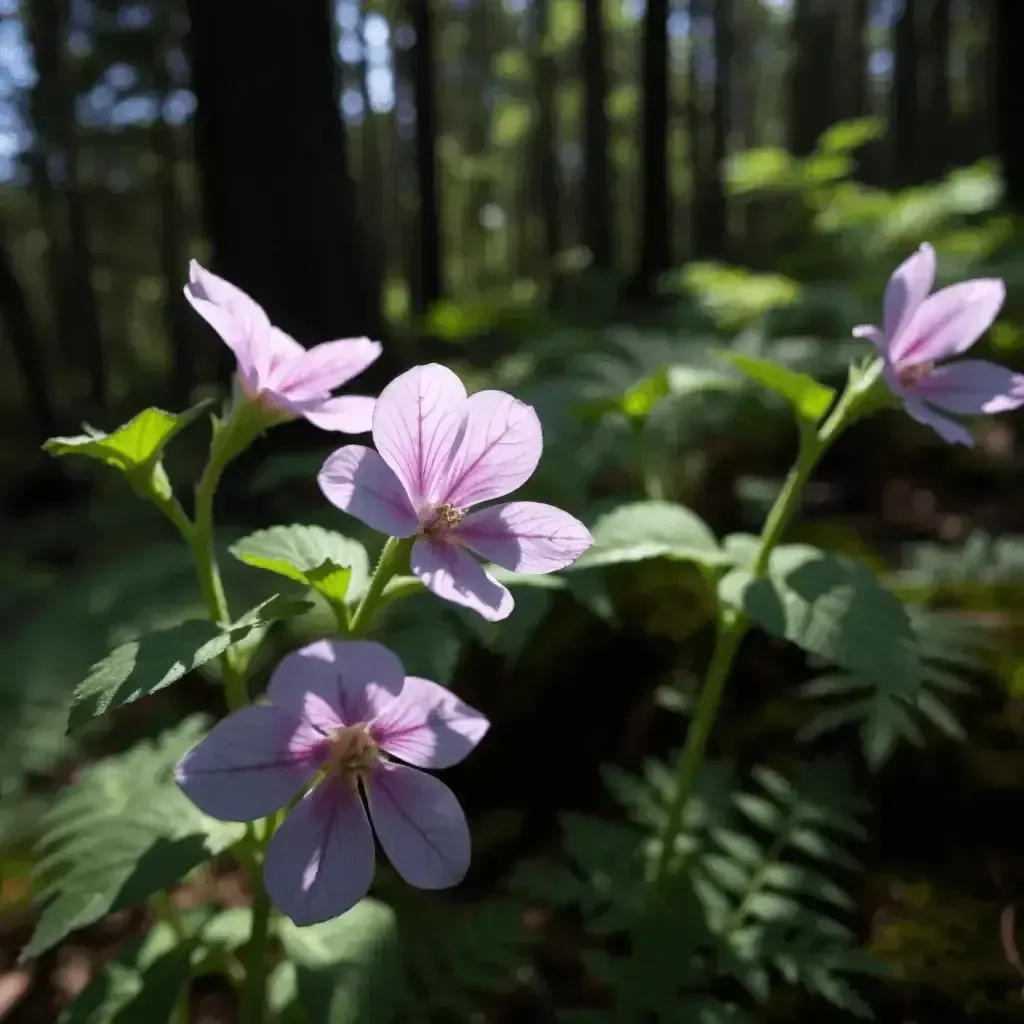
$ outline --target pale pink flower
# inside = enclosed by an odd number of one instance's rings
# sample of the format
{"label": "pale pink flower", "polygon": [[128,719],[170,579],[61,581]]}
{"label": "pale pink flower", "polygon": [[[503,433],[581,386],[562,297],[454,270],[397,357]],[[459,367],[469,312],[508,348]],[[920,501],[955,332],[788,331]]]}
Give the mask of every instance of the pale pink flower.
{"label": "pale pink flower", "polygon": [[528,481],[539,461],[543,447],[541,425],[532,407],[501,391],[483,391],[469,396],[456,374],[439,364],[415,367],[395,379],[381,392],[373,415],[372,434],[377,450],[359,446],[342,447],[328,458],[318,477],[321,489],[330,502],[380,532],[399,538],[417,537],[411,549],[410,568],[435,595],[469,608],[493,622],[509,616],[514,604],[511,594],[466,551],[467,547],[483,558],[520,573],[549,573],[569,565],[594,542],[588,530],[576,518],[550,505],[526,501],[508,502],[469,512],[471,506],[507,495]]}
{"label": "pale pink flower", "polygon": [[272,674],[267,691],[270,704],[250,706],[231,713],[179,762],[174,775],[180,787],[203,812],[222,821],[254,821],[285,807],[315,781],[289,813],[270,841],[264,864],[264,884],[274,903],[298,925],[308,925],[342,915],[363,897],[371,885],[375,864],[373,831],[397,872],[410,884],[422,889],[443,889],[459,883],[468,871],[471,849],[470,831],[457,799],[447,786],[416,768],[444,769],[461,761],[476,747],[490,726],[485,717],[436,683],[404,674],[402,663],[391,651],[376,642],[322,640],[287,655]]}
{"label": "pale pink flower", "polygon": [[381,353],[381,344],[363,337],[326,342],[307,349],[271,323],[262,307],[237,287],[200,266],[194,259],[190,264],[190,280],[183,290],[188,301],[230,347],[236,357],[239,383],[246,398],[261,402],[286,417],[303,417],[323,430],[360,434],[370,429],[374,398],[360,395],[332,396],[332,392],[365,370]]}
{"label": "pale pink flower", "polygon": [[988,414],[1012,410],[1024,405],[1024,376],[986,360],[963,360],[949,364],[942,361],[966,352],[992,324],[1005,298],[1004,282],[997,279],[977,279],[949,286],[932,294],[937,260],[932,246],[925,243],[893,272],[885,292],[883,329],[868,324],[854,328],[854,336],[867,338],[881,351],[885,379],[913,419],[933,428],[946,442],[973,445],[974,437],[964,426],[941,412],[962,415]]}

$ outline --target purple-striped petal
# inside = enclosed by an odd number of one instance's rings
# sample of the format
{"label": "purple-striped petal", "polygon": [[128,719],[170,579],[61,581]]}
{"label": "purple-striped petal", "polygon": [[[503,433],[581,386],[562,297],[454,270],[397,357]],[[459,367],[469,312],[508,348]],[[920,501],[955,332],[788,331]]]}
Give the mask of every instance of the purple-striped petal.
{"label": "purple-striped petal", "polygon": [[318,923],[340,916],[357,903],[368,891],[374,874],[375,856],[372,834],[362,804],[354,792],[336,779],[329,779],[313,788],[288,815],[274,835],[268,847],[264,865],[264,880],[267,891],[275,905],[297,925],[302,926]]}
{"label": "purple-striped petal", "polygon": [[916,421],[933,429],[947,443],[964,445],[969,447],[974,445],[974,436],[961,424],[933,410],[923,401],[912,396],[903,395],[903,400],[906,411]]}
{"label": "purple-striped petal", "polygon": [[410,558],[410,570],[437,596],[475,611],[489,621],[498,621],[508,617],[514,606],[514,601],[508,590],[496,580],[471,556],[461,548],[447,543],[418,540],[413,546]]}
{"label": "purple-striped petal", "polygon": [[371,723],[372,734],[380,747],[388,753],[418,767],[436,769],[445,768],[460,762],[475,748],[489,728],[489,722],[482,714],[462,701],[447,689],[431,681],[409,675],[398,699]]}
{"label": "purple-striped petal", "polygon": [[579,520],[554,506],[535,502],[510,502],[489,507],[467,515],[459,526],[456,536],[480,556],[507,569],[523,573],[546,573],[560,570],[573,562],[594,543],[591,534]]}
{"label": "purple-striped petal", "polygon": [[906,343],[904,333],[934,285],[936,262],[934,250],[930,244],[925,243],[893,272],[887,285],[884,298],[884,333],[891,359],[898,363],[902,358]]}
{"label": "purple-striped petal", "polygon": [[308,714],[314,697],[317,709],[329,709],[333,719],[332,729],[370,721],[385,711],[401,692],[404,682],[404,668],[395,654],[378,642],[319,640],[289,654],[277,666],[268,685],[268,696],[273,704],[300,716]]}
{"label": "purple-striped petal", "polygon": [[354,434],[370,432],[376,399],[368,396],[354,395],[343,395],[305,405],[302,414],[310,423],[322,430]]}
{"label": "purple-striped petal", "polygon": [[471,844],[469,828],[459,803],[450,789],[438,780],[415,769],[394,763],[382,763],[375,770],[367,788],[367,797],[371,819],[381,845],[396,870],[410,884],[422,889],[440,889],[455,885],[464,878],[470,864]]}
{"label": "purple-striped petal", "polygon": [[419,527],[417,516],[401,483],[393,471],[374,450],[362,446],[350,445],[336,451],[328,457],[318,476],[318,482],[322,492],[333,505],[358,519],[373,529],[390,536],[409,537],[416,533]]}
{"label": "purple-striped petal", "polygon": [[962,415],[992,414],[1016,409],[1024,405],[1024,375],[985,360],[963,360],[937,367],[917,382],[911,390],[915,396],[944,411]]}
{"label": "purple-striped petal", "polygon": [[950,286],[933,294],[922,304],[917,313],[896,342],[890,345],[890,357],[897,368],[936,362],[961,354],[971,347],[992,324],[1004,301],[1005,289],[1002,281],[995,279],[978,279]]}
{"label": "purple-striped petal", "polygon": [[295,715],[276,707],[252,706],[234,712],[217,724],[205,738],[179,761],[175,773],[176,782],[198,808],[216,819],[228,821],[252,821],[267,816],[284,806],[314,778],[326,753],[326,742],[323,734]]}
{"label": "purple-striped petal", "polygon": [[511,493],[527,481],[537,467],[543,448],[541,425],[534,408],[501,391],[481,391],[469,397],[465,403],[465,418],[459,443],[451,448],[442,473],[436,479],[438,499],[459,508],[464,508]]}
{"label": "purple-striped petal", "polygon": [[374,443],[382,459],[392,470],[417,511],[426,501],[443,500],[435,491],[437,481],[442,477],[464,422],[460,409],[466,399],[466,391],[458,377],[446,367],[435,363],[415,367],[397,377],[382,390],[374,410],[372,431]]}
{"label": "purple-striped petal", "polygon": [[283,393],[296,400],[323,395],[343,385],[363,371],[377,359],[382,349],[381,343],[365,338],[355,338],[326,342],[304,351],[288,365],[276,382],[276,387]]}

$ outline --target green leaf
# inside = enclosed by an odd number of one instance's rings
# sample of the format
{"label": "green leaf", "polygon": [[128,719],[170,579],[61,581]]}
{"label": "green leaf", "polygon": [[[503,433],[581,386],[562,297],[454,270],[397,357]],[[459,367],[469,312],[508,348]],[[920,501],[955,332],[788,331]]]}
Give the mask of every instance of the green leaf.
{"label": "green leaf", "polygon": [[189,945],[168,948],[166,930],[154,929],[146,939],[136,942],[102,967],[89,984],[59,1018],[59,1024],[137,1024],[141,1021],[172,1021],[179,991],[189,982]]}
{"label": "green leaf", "polygon": [[818,422],[830,406],[835,397],[835,390],[815,380],[807,374],[791,370],[770,361],[734,352],[725,352],[720,355],[745,375],[786,399],[794,408],[800,418],[812,424]]}
{"label": "green leaf", "polygon": [[254,533],[238,541],[230,549],[231,553],[245,564],[281,575],[312,587],[332,604],[356,601],[364,593],[370,577],[369,560],[365,548],[355,540],[318,526],[296,524],[274,527]]}
{"label": "green leaf", "polygon": [[92,924],[111,913],[139,905],[157,892],[175,887],[191,870],[223,852],[243,836],[243,825],[216,821],[196,809],[173,780],[173,767],[206,733],[206,721],[195,715],[151,743],[142,743],[121,755],[101,761],[84,771],[74,783],[62,791],[43,820],[44,832],[36,847],[35,878],[38,898],[43,904],[35,930],[20,959],[34,958],[54,947],[75,930]]}
{"label": "green leaf", "polygon": [[622,505],[598,518],[592,529],[594,544],[569,568],[573,570],[663,558],[691,561],[707,565],[720,564],[724,556],[712,531],[695,513],[681,505],[665,501],[642,501]]}
{"label": "green leaf", "polygon": [[53,456],[81,455],[98,460],[126,472],[132,472],[153,463],[173,437],[199,417],[210,404],[210,400],[205,400],[177,415],[154,407],[147,408],[110,434],[97,431],[75,436],[50,438],[43,445],[44,450]]}
{"label": "green leaf", "polygon": [[395,1015],[401,990],[401,964],[395,914],[388,905],[366,897],[343,916],[321,924],[299,928],[287,921],[282,922],[280,937],[287,957],[295,964],[298,1000],[309,1024],[350,1024],[388,1021]]}
{"label": "green leaf", "polygon": [[118,647],[92,667],[88,677],[76,688],[68,716],[68,732],[78,728],[92,718],[152,694],[184,678],[187,674],[218,657],[234,645],[243,641],[256,629],[275,621],[299,615],[311,607],[309,603],[278,595],[257,606],[226,630],[208,620],[189,620],[170,628],[150,633]]}
{"label": "green leaf", "polygon": [[773,551],[767,577],[757,579],[745,568],[734,568],[719,582],[719,597],[724,603],[743,612],[769,633],[789,640],[807,651],[912,699],[924,683],[924,668],[914,646],[913,626],[904,606],[861,565],[805,545],[785,545]]}

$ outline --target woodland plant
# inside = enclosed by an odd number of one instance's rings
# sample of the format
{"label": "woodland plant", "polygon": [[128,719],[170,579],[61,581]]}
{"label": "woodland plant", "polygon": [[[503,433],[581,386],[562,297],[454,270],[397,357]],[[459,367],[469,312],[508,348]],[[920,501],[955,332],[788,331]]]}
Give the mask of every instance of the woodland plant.
{"label": "woodland plant", "polygon": [[[896,399],[948,441],[970,444],[968,431],[944,415],[1002,411],[1024,404],[1024,378],[985,362],[935,363],[967,349],[992,322],[1003,299],[1001,282],[967,282],[931,295],[935,253],[925,245],[892,275],[886,294],[882,329],[857,327],[881,353],[851,366],[843,393],[767,361],[734,355],[733,366],[789,403],[799,426],[799,454],[759,534],[718,538],[689,510],[662,499],[625,503],[596,519],[593,530],[555,506],[519,500],[487,505],[526,484],[542,457],[542,430],[535,410],[502,391],[468,392],[451,369],[418,365],[392,381],[377,399],[332,395],[376,358],[381,346],[365,339],[333,341],[306,350],[273,325],[252,298],[193,263],[185,297],[236,354],[238,386],[222,417],[213,417],[210,451],[190,514],[179,501],[161,461],[165,446],[207,408],[203,404],[176,415],[151,407],[114,431],[48,440],[53,455],[83,455],[114,467],[173,523],[192,555],[209,618],[143,634],[110,652],[76,689],[68,713],[69,730],[178,682],[204,666],[218,667],[227,713],[216,725],[197,717],[83,771],[57,801],[38,844],[40,921],[22,957],[34,958],[114,910],[149,902],[159,924],[106,967],[66,1013],[67,1021],[187,1020],[190,979],[223,973],[240,991],[242,1022],[428,1019],[437,1005],[471,1016],[474,1001],[441,999],[442,972],[422,972],[419,998],[402,997],[412,966],[391,974],[416,926],[368,891],[375,878],[374,834],[398,874],[412,887],[429,890],[456,886],[470,867],[470,830],[454,792],[427,772],[468,759],[489,730],[487,719],[436,682],[408,674],[396,653],[372,637],[380,611],[424,591],[497,625],[514,612],[510,587],[561,569],[580,573],[657,558],[694,563],[715,598],[716,644],[674,763],[650,761],[641,778],[610,769],[605,779],[629,823],[565,815],[562,863],[535,862],[516,873],[510,887],[535,902],[579,911],[587,933],[586,964],[603,991],[593,1019],[736,1022],[767,1001],[780,978],[861,1016],[871,1015],[854,976],[883,969],[856,944],[842,874],[857,865],[845,847],[863,836],[859,804],[837,762],[798,764],[790,774],[755,767],[745,779],[734,766],[705,754],[739,644],[753,626],[783,638],[850,675],[822,680],[812,696],[860,696],[825,712],[819,730],[885,719],[907,734],[912,711],[934,712],[937,688],[955,688],[920,627],[920,619],[855,562],[783,539],[814,468],[844,429]],[[330,531],[281,526],[231,548],[236,557],[318,594],[334,615],[336,631],[286,655],[271,674],[265,697],[253,695],[254,653],[267,625],[304,614],[310,603],[285,591],[240,614],[227,608],[212,514],[223,471],[264,432],[298,416],[326,430],[371,433],[375,447],[344,445],[326,460],[317,480],[329,503],[387,538],[370,579],[358,579],[353,540]],[[224,857],[234,858],[249,877],[251,909],[183,911],[170,895],[189,873]],[[500,959],[485,928],[462,946],[464,958]],[[431,957],[456,934],[437,921],[426,926]],[[873,724],[864,732],[866,753],[877,749]],[[456,955],[451,972],[476,984]]]}

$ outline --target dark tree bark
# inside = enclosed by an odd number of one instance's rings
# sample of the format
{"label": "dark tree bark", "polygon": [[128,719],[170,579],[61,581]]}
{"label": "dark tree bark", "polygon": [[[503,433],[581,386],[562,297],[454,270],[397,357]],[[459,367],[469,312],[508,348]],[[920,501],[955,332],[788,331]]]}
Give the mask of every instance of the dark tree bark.
{"label": "dark tree bark", "polygon": [[927,115],[927,139],[924,149],[925,170],[930,177],[938,177],[949,171],[951,164],[951,156],[949,144],[951,125],[950,71],[951,23],[951,0],[932,0],[930,15],[927,22],[927,64],[928,82],[926,107]]}
{"label": "dark tree bark", "polygon": [[995,0],[993,25],[995,78],[994,84],[995,120],[997,152],[1001,158],[1006,186],[1006,201],[1017,214],[1024,215],[1024,136],[1020,121],[1021,98],[1024,92],[1024,4],[1014,0]]}
{"label": "dark tree bark", "polygon": [[669,56],[668,32],[669,0],[648,0],[642,38],[641,59],[642,95],[640,196],[641,210],[639,258],[634,290],[641,295],[649,293],[659,275],[671,265],[672,256],[671,235],[671,203],[668,159],[670,79],[668,66]]}
{"label": "dark tree bark", "polygon": [[918,0],[904,0],[903,10],[895,29],[895,64],[892,97],[892,109],[894,172],[896,184],[903,186],[919,183],[922,176],[921,144],[919,116],[920,106],[920,41],[918,31]]}
{"label": "dark tree bark", "polygon": [[410,20],[415,33],[415,41],[411,55],[411,67],[416,113],[415,149],[419,197],[417,277],[412,286],[413,308],[419,313],[425,312],[444,296],[442,239],[441,238],[436,143],[438,133],[434,78],[434,35],[430,5],[422,0],[408,0],[407,6]]}
{"label": "dark tree bark", "polygon": [[793,24],[793,59],[789,82],[789,96],[788,149],[797,156],[807,156],[814,150],[820,135],[837,120],[838,112],[836,74],[838,45],[837,34],[838,24],[837,9],[831,0],[796,0]]}
{"label": "dark tree bark", "polygon": [[[279,0],[188,0],[193,83],[198,103],[195,126],[198,168],[206,222],[214,249],[211,269],[245,290],[264,306],[272,321],[305,345],[348,336],[381,337],[379,260],[357,221],[355,189],[348,166],[347,140],[336,103],[332,19],[326,0],[296,3]],[[225,369],[232,362],[225,346]]]}
{"label": "dark tree bark", "polygon": [[581,52],[583,87],[583,146],[584,152],[583,211],[582,222],[584,242],[591,251],[594,268],[611,269],[615,264],[613,219],[614,209],[610,155],[610,130],[606,110],[608,85],[606,30],[602,0],[583,0],[584,24]]}
{"label": "dark tree bark", "polygon": [[10,343],[15,363],[24,380],[27,396],[27,406],[39,436],[44,438],[56,433],[54,406],[49,384],[41,341],[31,314],[27,298],[6,250],[0,238],[0,316],[6,336]]}

